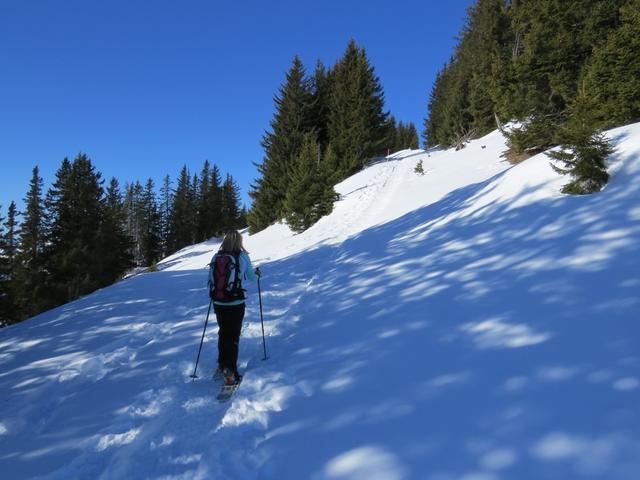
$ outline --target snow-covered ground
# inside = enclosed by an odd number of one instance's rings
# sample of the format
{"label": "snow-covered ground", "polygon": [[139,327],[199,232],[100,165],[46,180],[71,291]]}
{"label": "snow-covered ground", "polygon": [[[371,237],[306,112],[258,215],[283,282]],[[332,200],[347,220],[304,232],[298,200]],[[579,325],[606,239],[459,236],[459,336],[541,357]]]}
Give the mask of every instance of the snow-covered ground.
{"label": "snow-covered ground", "polygon": [[[231,403],[219,405],[214,398],[218,387],[209,379],[216,359],[216,327],[211,318],[196,382],[190,380],[207,309],[206,266],[218,244],[214,240],[185,249],[162,262],[159,272],[140,275],[0,332],[0,468],[3,478],[322,479],[384,480],[639,479],[640,471],[640,124],[610,131],[617,146],[610,183],[601,194],[570,198],[557,193],[562,183],[543,154],[513,167],[500,159],[505,143],[497,132],[475,141],[462,151],[403,152],[344,181],[336,188],[342,196],[333,213],[299,236],[280,223],[245,240],[254,262],[263,269],[262,292],[269,358],[264,361],[256,285],[252,285],[241,345],[241,370],[246,370],[245,380]],[[412,171],[420,159],[426,174],[419,176]]]}

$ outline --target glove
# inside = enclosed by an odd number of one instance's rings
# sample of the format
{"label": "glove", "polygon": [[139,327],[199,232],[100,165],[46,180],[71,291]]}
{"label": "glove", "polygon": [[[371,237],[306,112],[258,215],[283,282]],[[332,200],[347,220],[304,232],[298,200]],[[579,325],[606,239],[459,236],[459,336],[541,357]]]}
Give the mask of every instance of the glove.
{"label": "glove", "polygon": [[255,269],[255,272],[256,276],[260,278],[262,274],[260,269],[259,267]]}

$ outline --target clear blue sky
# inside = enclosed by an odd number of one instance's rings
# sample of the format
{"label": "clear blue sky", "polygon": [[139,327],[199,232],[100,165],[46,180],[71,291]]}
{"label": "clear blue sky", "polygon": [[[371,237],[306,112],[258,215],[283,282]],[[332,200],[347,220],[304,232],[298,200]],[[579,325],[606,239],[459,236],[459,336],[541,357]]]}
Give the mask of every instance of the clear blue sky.
{"label": "clear blue sky", "polygon": [[65,155],[72,158],[79,152],[86,152],[106,179],[115,176],[122,182],[151,177],[158,183],[167,172],[175,179],[183,163],[193,172],[199,171],[206,158],[237,179],[247,204],[249,186],[257,174],[252,162],[260,162],[263,154],[259,142],[274,113],[273,98],[296,53],[311,72],[318,58],[330,66],[341,56],[350,38],[365,48],[385,91],[386,107],[398,120],[414,122],[421,132],[434,75],[450,55],[471,0],[428,1],[336,0],[323,2],[300,0],[200,0],[20,1],[0,0],[0,202],[3,214],[12,198],[22,204],[34,164],[39,166],[47,188]]}

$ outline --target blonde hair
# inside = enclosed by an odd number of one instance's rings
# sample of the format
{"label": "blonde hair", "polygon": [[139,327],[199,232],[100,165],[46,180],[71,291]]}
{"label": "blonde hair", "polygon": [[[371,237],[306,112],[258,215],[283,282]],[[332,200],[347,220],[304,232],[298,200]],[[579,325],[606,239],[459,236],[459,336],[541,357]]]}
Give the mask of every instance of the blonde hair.
{"label": "blonde hair", "polygon": [[242,235],[237,230],[233,230],[226,233],[222,243],[219,249],[219,252],[239,253],[243,251],[246,252],[246,250],[243,246]]}

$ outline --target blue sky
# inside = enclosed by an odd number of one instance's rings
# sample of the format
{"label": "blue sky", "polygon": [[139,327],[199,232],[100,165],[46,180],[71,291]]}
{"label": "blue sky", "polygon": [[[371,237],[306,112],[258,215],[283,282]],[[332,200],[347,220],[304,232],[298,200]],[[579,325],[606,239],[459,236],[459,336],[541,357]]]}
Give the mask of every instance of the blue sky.
{"label": "blue sky", "polygon": [[399,120],[414,122],[421,132],[434,75],[450,55],[471,0],[451,0],[447,2],[359,0],[314,2],[297,0],[268,1],[174,0],[53,1],[43,0],[18,1],[0,0],[0,203],[3,215],[11,199],[22,203],[34,165],[38,165],[48,187],[62,159],[85,151],[105,178],[115,176],[122,182],[152,177],[158,184],[167,172],[174,178],[185,163],[192,172],[199,171],[206,158],[236,178],[247,203],[249,185],[257,175],[253,163],[262,160],[260,140],[274,113],[273,97],[297,53],[310,71],[318,58],[330,66],[341,56],[350,38],[365,48],[385,90],[386,108]]}

